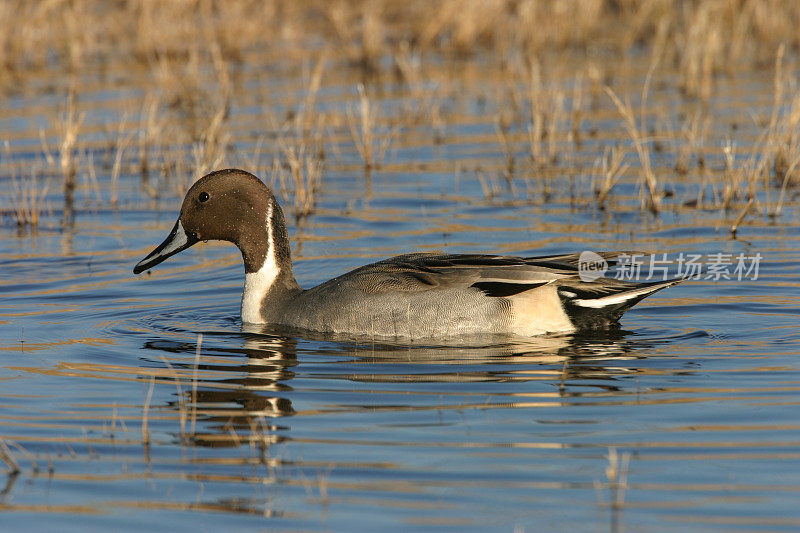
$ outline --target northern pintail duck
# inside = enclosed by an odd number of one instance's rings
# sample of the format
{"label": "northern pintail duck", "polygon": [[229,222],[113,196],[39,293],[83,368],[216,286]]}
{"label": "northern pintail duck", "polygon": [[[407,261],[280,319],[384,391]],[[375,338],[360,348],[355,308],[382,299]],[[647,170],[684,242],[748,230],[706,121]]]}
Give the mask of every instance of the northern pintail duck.
{"label": "northern pintail duck", "polygon": [[[234,168],[210,173],[191,185],[181,207],[179,217],[167,239],[134,267],[136,275],[202,240],[223,240],[235,244],[241,252],[246,272],[241,307],[243,323],[267,324],[317,332],[413,339],[440,339],[460,336],[504,334],[526,336],[614,326],[626,310],[650,294],[682,281],[677,279],[652,283],[635,283],[602,277],[584,282],[579,275],[578,254],[534,257],[416,253],[401,255],[361,267],[305,291],[298,284],[293,274],[288,235],[283,212],[271,190],[254,175]],[[601,256],[611,261],[623,252],[606,252]]]}

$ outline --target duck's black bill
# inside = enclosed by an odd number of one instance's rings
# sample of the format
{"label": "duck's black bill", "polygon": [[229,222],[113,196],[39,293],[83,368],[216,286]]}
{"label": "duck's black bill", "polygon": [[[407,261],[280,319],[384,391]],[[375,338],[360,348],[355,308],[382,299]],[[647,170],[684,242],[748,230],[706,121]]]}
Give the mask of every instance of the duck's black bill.
{"label": "duck's black bill", "polygon": [[179,219],[166,239],[155,249],[135,266],[133,270],[134,274],[138,274],[155,266],[172,256],[190,247],[199,241],[194,234],[185,231]]}

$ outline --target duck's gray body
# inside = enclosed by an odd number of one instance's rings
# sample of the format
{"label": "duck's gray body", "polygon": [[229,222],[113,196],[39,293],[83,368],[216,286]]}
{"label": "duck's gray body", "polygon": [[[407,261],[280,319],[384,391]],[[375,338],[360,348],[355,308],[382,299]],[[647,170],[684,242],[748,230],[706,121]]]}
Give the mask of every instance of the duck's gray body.
{"label": "duck's gray body", "polygon": [[[137,274],[201,240],[218,239],[231,241],[241,249],[245,265],[245,284],[242,301],[242,320],[318,332],[405,339],[448,339],[456,337],[506,334],[526,336],[615,325],[623,312],[643,298],[680,280],[641,284],[603,278],[588,282],[580,280],[577,255],[522,257],[417,253],[402,255],[358,268],[305,291],[299,287],[293,275],[284,216],[271,191],[258,178],[239,170],[222,170],[201,178],[188,192],[178,221],[168,239],[135,267]],[[610,262],[621,252],[608,252],[601,255]]]}
{"label": "duck's gray body", "polygon": [[[264,322],[319,331],[408,338],[443,338],[464,335],[511,332],[513,303],[510,298],[492,297],[474,285],[497,270],[503,270],[502,275],[516,274],[511,269],[470,264],[466,262],[471,256],[451,256],[432,254],[408,254],[362,267],[305,291],[287,293],[284,303],[277,305],[266,299],[262,307]],[[543,333],[549,329],[537,326],[538,333]],[[541,287],[530,290],[542,291]]]}

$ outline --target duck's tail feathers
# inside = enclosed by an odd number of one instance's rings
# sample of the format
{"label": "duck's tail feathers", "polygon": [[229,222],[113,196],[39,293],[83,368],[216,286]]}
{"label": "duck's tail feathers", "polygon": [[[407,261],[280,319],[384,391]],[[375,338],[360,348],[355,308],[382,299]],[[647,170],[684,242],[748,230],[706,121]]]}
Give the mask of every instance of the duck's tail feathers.
{"label": "duck's tail feathers", "polygon": [[687,278],[677,278],[664,281],[645,283],[638,283],[628,282],[606,278],[601,278],[588,284],[579,280],[564,280],[559,282],[558,294],[571,321],[580,329],[590,329],[606,327],[617,323],[622,314],[641,300],[658,291],[676,285]]}

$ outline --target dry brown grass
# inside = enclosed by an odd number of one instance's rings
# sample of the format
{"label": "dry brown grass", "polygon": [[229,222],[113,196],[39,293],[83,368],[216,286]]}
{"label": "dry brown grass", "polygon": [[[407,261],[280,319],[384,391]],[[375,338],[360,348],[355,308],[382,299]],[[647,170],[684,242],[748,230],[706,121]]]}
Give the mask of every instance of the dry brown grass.
{"label": "dry brown grass", "polygon": [[0,439],[0,460],[5,464],[9,474],[16,474],[20,472],[20,466],[13,453],[9,447],[4,439]]}
{"label": "dry brown grass", "polygon": [[78,148],[79,131],[85,115],[77,111],[75,92],[70,91],[67,101],[67,106],[62,119],[59,125],[61,141],[59,151],[59,165],[64,185],[64,224],[69,223],[72,213],[77,172],[76,155]]}
{"label": "dry brown grass", "polygon": [[18,177],[12,174],[12,194],[11,203],[13,206],[13,214],[16,225],[21,227],[26,226],[37,227],[43,217],[46,208],[45,203],[45,199],[49,189],[47,181],[41,188],[39,182],[40,178],[37,175],[37,170],[33,168],[29,177]]}
{"label": "dry brown grass", "polygon": [[382,164],[394,135],[392,131],[381,131],[378,122],[378,109],[368,94],[364,85],[360,83],[357,87],[358,95],[358,104],[347,108],[348,125],[351,133],[353,142],[364,164],[365,171],[369,174],[372,170],[377,168]]}
{"label": "dry brown grass", "polygon": [[[669,0],[647,0],[616,2],[605,0],[568,0],[561,2],[490,0],[446,0],[434,6],[424,0],[400,1],[315,0],[293,3],[282,1],[253,2],[237,1],[215,3],[198,0],[163,3],[135,0],[120,5],[88,0],[65,3],[8,2],[5,6],[4,63],[13,69],[42,68],[50,61],[47,51],[55,51],[58,60],[77,67],[101,54],[117,54],[129,48],[138,62],[165,56],[186,57],[190,49],[210,40],[218,43],[221,53],[232,59],[244,58],[252,48],[283,40],[293,44],[312,35],[340,49],[351,62],[370,69],[380,69],[380,60],[404,40],[422,49],[467,56],[489,49],[507,57],[519,50],[530,56],[548,50],[609,46],[625,50],[637,43],[649,43],[663,25],[668,43],[668,55],[688,73],[686,77],[699,79],[685,85],[701,87],[707,74],[738,67],[741,63],[770,61],[780,42],[796,48],[800,40],[796,31],[800,6],[788,0],[707,0],[676,5]],[[49,33],[32,30],[45,21],[51,22]]]}
{"label": "dry brown grass", "polygon": [[320,186],[324,161],[322,157],[322,123],[307,121],[305,112],[297,115],[287,125],[276,128],[278,145],[280,152],[273,160],[272,172],[273,182],[282,193],[285,201],[289,200],[296,217],[304,217],[314,212],[316,205],[316,194]]}
{"label": "dry brown grass", "polygon": [[[32,3],[19,0],[2,3],[0,61],[6,76],[25,76],[30,72],[60,66],[66,70],[78,71],[90,64],[111,59],[146,64],[168,58],[193,61],[193,51],[216,47],[226,61],[242,61],[257,49],[278,43],[293,45],[312,39],[336,49],[351,63],[372,71],[381,70],[382,58],[393,55],[405,42],[417,49],[468,58],[484,51],[507,59],[518,53],[530,57],[557,51],[606,49],[626,53],[633,45],[651,44],[661,32],[665,43],[665,58],[681,68],[681,85],[687,93],[702,95],[712,90],[715,74],[770,61],[781,42],[793,50],[800,45],[797,29],[800,18],[800,5],[790,0],[706,0],[676,4],[669,0],[612,1],[608,0],[567,0],[560,2],[489,0],[446,0],[433,5],[423,0],[400,1],[312,0],[294,3],[278,0],[262,2],[189,0],[180,2],[152,2],[145,0],[111,3],[94,0]],[[302,46],[286,52],[302,54]],[[37,31],[46,25],[48,32]]]}
{"label": "dry brown grass", "polygon": [[[797,90],[798,86],[793,70],[786,72],[784,62],[785,48],[782,44],[777,51],[775,62],[774,97],[773,110],[769,124],[767,144],[772,151],[772,162],[775,178],[781,182],[781,199],[789,182],[800,183],[800,173],[797,168],[800,163],[800,94]],[[784,108],[787,112],[781,113]]]}
{"label": "dry brown grass", "polygon": [[[639,190],[645,190],[647,195],[641,194],[642,205],[654,213],[658,213],[661,208],[662,193],[659,188],[658,181],[651,163],[651,155],[650,142],[643,131],[643,117],[638,121],[629,101],[622,101],[613,90],[607,87],[607,93],[613,101],[624,121],[625,128],[633,143],[639,159],[640,167],[640,176],[645,187]],[[643,92],[642,102],[645,101],[646,88]]]}
{"label": "dry brown grass", "polygon": [[630,165],[624,163],[624,152],[616,147],[606,149],[604,155],[596,166],[600,170],[594,171],[597,178],[594,189],[598,208],[602,210],[605,209],[607,199],[613,187],[626,171]]}
{"label": "dry brown grass", "polygon": [[[521,179],[529,198],[574,194],[574,177],[584,175],[590,186],[576,196],[603,209],[626,179],[640,182],[641,208],[657,213],[665,208],[665,193],[676,184],[696,183],[698,196],[676,202],[681,208],[719,208],[737,217],[748,201],[754,211],[778,217],[800,179],[800,99],[794,78],[800,41],[800,3],[777,0],[699,0],[676,5],[668,0],[539,2],[531,0],[448,0],[434,4],[418,0],[266,2],[189,0],[177,2],[75,0],[71,2],[5,2],[0,5],[0,95],[35,93],[45,79],[58,102],[41,137],[43,162],[35,179],[29,168],[21,169],[16,151],[0,165],[0,178],[16,176],[19,191],[2,206],[21,225],[39,225],[43,184],[56,179],[63,186],[65,222],[81,194],[99,199],[102,186],[113,205],[123,180],[139,175],[144,199],[181,195],[192,181],[209,170],[240,162],[280,187],[298,217],[315,212],[325,168],[360,172],[351,161],[357,156],[366,175],[383,169],[389,147],[446,146],[454,129],[477,119],[494,127],[494,135],[473,139],[502,153],[502,160],[449,164],[480,180],[486,197],[519,196]],[[740,140],[736,131],[724,133],[713,103],[723,89],[748,71],[775,77],[772,115],[738,118],[741,127],[766,131],[765,136]],[[97,105],[84,95],[108,86],[136,87],[138,95],[118,105],[119,117],[111,122],[108,147],[98,149],[96,122],[87,120]],[[653,99],[670,90],[680,112],[666,110]],[[622,127],[609,136],[610,111]],[[386,111],[392,99],[400,99],[399,112]],[[654,134],[653,120],[661,121],[662,130]],[[641,65],[650,67],[643,82]],[[493,180],[502,174],[505,188]]]}

